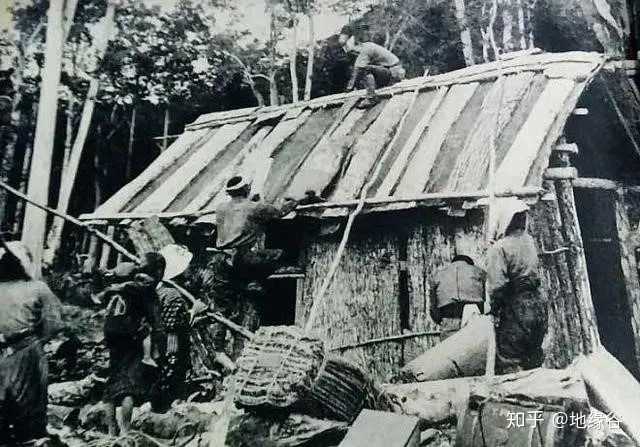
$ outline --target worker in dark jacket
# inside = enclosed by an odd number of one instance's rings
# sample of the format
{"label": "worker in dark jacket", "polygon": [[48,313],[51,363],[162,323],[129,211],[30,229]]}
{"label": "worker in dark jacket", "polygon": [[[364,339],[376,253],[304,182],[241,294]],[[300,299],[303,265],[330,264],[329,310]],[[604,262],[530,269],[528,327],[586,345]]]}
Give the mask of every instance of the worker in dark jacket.
{"label": "worker in dark jacket", "polygon": [[27,441],[46,437],[47,413],[47,377],[48,373],[47,360],[43,351],[43,343],[63,329],[60,311],[61,307],[59,300],[43,282],[32,279],[32,258],[27,248],[18,241],[6,242],[0,238],[0,429],[0,445],[18,445]]}
{"label": "worker in dark jacket", "polygon": [[484,306],[486,274],[482,269],[476,266],[471,258],[465,255],[456,255],[451,263],[438,272],[430,289],[431,302],[430,313],[433,320],[441,326],[441,334],[440,339],[444,340],[460,329],[465,309],[468,314],[471,306],[476,313],[482,313]]}
{"label": "worker in dark jacket", "polygon": [[367,98],[359,104],[360,109],[370,107],[379,101],[375,89],[390,85],[404,79],[406,73],[397,56],[384,47],[373,42],[367,42],[357,43],[351,27],[347,26],[342,29],[339,40],[347,53],[353,52],[357,54],[351,78],[347,86],[347,90],[352,90],[356,87],[367,89]]}
{"label": "worker in dark jacket", "polygon": [[504,198],[496,201],[494,216],[491,229],[495,242],[488,251],[488,289],[491,306],[491,314],[495,317],[497,354],[496,371],[502,374],[535,368],[541,366],[543,360],[542,343],[547,330],[548,309],[545,297],[541,294],[540,287],[538,255],[535,242],[527,230],[527,205],[516,198]]}
{"label": "worker in dark jacket", "polygon": [[121,432],[126,433],[130,428],[133,405],[147,396],[151,384],[143,366],[144,351],[143,342],[147,335],[147,329],[150,325],[153,335],[152,339],[158,339],[157,331],[160,327],[156,286],[163,276],[165,267],[165,259],[159,253],[146,253],[142,264],[131,272],[126,281],[109,286],[102,294],[107,305],[104,328],[105,343],[109,352],[109,377],[103,398],[107,405],[107,423],[110,434],[115,435],[118,431],[115,416],[115,408],[117,404],[122,404],[122,419]]}
{"label": "worker in dark jacket", "polygon": [[281,249],[262,249],[260,245],[264,237],[266,224],[289,213],[297,206],[297,201],[287,200],[281,208],[259,201],[249,199],[251,186],[242,176],[235,176],[226,183],[226,191],[231,200],[220,205],[216,213],[216,221],[217,237],[216,248],[232,255],[234,265],[240,276],[246,276],[247,280],[256,280],[262,279],[271,274],[282,265],[280,263],[283,253]]}

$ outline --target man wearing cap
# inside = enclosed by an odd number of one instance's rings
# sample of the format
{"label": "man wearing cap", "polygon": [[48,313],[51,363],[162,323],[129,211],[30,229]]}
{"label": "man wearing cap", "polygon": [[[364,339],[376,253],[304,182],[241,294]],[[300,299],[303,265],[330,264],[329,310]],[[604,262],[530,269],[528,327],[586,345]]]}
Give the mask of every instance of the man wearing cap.
{"label": "man wearing cap", "polygon": [[488,279],[487,286],[490,298],[491,312],[495,319],[497,356],[496,361],[496,371],[502,374],[535,368],[542,365],[543,358],[542,343],[547,330],[548,320],[547,300],[541,293],[540,286],[538,254],[535,241],[527,231],[527,216],[528,206],[517,198],[502,198],[497,200],[493,211],[490,231],[495,242],[488,250],[487,273]]}
{"label": "man wearing cap", "polygon": [[46,437],[47,411],[47,361],[43,351],[43,343],[64,328],[62,322],[60,312],[61,304],[45,283],[33,279],[32,257],[25,245],[16,241],[6,242],[0,237],[0,305],[2,309],[0,313],[0,445],[16,445],[27,441]]}
{"label": "man wearing cap", "polygon": [[461,328],[463,316],[471,312],[482,313],[484,304],[486,274],[481,268],[477,267],[469,256],[456,254],[451,263],[438,272],[430,289],[430,314],[433,320],[441,326],[441,341],[452,335]]}
{"label": "man wearing cap", "polygon": [[357,53],[351,78],[347,86],[348,92],[356,87],[367,88],[367,98],[360,103],[358,107],[365,108],[375,105],[379,100],[376,93],[376,89],[396,83],[404,79],[406,73],[397,56],[384,47],[373,42],[363,42],[358,44],[355,39],[354,32],[348,25],[343,28],[339,37],[339,41],[347,53]]}
{"label": "man wearing cap", "polygon": [[239,274],[249,280],[260,280],[271,274],[279,267],[283,251],[279,249],[267,249],[257,247],[264,235],[266,224],[287,214],[295,209],[297,202],[292,200],[287,200],[281,208],[263,202],[250,200],[250,185],[242,176],[235,176],[226,183],[226,192],[231,197],[229,201],[220,205],[216,212],[217,239],[216,244],[217,249],[231,254],[234,267],[238,270]]}

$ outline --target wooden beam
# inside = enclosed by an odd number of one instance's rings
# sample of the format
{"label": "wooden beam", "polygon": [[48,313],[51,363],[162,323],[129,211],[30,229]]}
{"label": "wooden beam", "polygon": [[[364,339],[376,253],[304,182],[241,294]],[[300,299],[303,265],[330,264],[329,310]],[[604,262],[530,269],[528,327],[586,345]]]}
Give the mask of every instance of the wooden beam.
{"label": "wooden beam", "polygon": [[574,179],[572,183],[574,188],[585,189],[589,189],[610,190],[615,191],[619,189],[622,185],[615,181],[608,179],[583,177],[579,177]]}
{"label": "wooden beam", "polygon": [[573,154],[578,154],[579,150],[577,144],[573,143],[568,143],[564,142],[556,145],[553,150],[556,152],[568,153]]}
{"label": "wooden beam", "polygon": [[[393,197],[371,198],[365,200],[365,208],[374,209],[388,207],[395,205],[408,204],[412,206],[442,206],[442,201],[453,200],[477,200],[490,197],[485,189],[476,191],[458,192],[427,193],[406,197]],[[169,212],[159,213],[118,213],[110,215],[82,214],[79,219],[85,221],[98,221],[104,224],[107,221],[129,219],[143,219],[156,216],[161,219],[171,219],[181,217],[197,218],[206,215],[216,214],[214,208],[197,211]],[[357,206],[358,199],[333,202],[323,202],[315,204],[303,205],[296,208],[295,213],[303,213],[332,208],[351,208]],[[496,192],[496,197],[506,197],[537,198],[546,192],[542,188],[525,186],[511,190],[504,190]]]}
{"label": "wooden beam", "polygon": [[555,168],[549,168],[545,171],[544,175],[544,179],[551,180],[559,180],[574,179],[578,177],[578,172],[576,168],[572,167],[559,167]]}

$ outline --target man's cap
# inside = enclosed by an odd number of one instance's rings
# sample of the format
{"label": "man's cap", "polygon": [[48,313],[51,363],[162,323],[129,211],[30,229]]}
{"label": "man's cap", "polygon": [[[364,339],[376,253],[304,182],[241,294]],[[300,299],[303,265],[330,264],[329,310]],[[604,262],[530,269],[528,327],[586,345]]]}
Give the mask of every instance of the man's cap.
{"label": "man's cap", "polygon": [[225,188],[225,192],[230,192],[237,191],[251,184],[242,176],[234,176],[227,181]]}

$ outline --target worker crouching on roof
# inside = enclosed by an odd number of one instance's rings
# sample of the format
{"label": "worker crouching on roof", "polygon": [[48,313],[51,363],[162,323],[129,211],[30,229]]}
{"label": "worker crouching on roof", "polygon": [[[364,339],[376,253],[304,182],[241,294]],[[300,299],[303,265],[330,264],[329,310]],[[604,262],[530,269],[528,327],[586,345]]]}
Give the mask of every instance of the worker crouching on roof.
{"label": "worker crouching on roof", "polygon": [[548,309],[546,299],[541,295],[538,267],[538,255],[534,239],[527,231],[527,205],[519,199],[511,198],[497,199],[493,215],[491,232],[495,241],[488,251],[488,289],[491,302],[491,312],[496,319],[496,344],[497,350],[496,371],[502,374],[530,369],[541,366],[543,360],[542,343],[547,330]]}
{"label": "worker crouching on roof", "polygon": [[359,104],[360,109],[374,106],[379,100],[376,93],[376,89],[396,83],[404,79],[406,73],[397,56],[384,47],[372,42],[357,43],[353,31],[350,26],[345,26],[342,30],[338,40],[347,53],[353,52],[357,53],[352,75],[347,87],[348,92],[356,87],[367,89],[367,98]]}
{"label": "worker crouching on roof", "polygon": [[165,261],[159,253],[146,253],[142,264],[129,273],[125,282],[109,286],[102,294],[107,305],[104,329],[105,343],[109,352],[109,377],[103,398],[107,405],[107,426],[111,435],[117,434],[118,428],[116,424],[115,409],[117,404],[122,404],[122,419],[121,432],[126,433],[130,428],[133,405],[146,397],[151,384],[147,375],[148,370],[143,365],[144,352],[143,341],[147,335],[146,328],[150,326],[154,335],[153,340],[157,339],[157,332],[159,328],[157,285],[164,275]]}
{"label": "worker crouching on roof", "polygon": [[430,313],[433,320],[441,326],[441,341],[452,335],[461,328],[464,315],[479,314],[483,313],[485,293],[485,286],[486,274],[482,269],[476,266],[471,258],[465,255],[456,255],[450,264],[446,266],[437,273],[430,290],[431,302]]}
{"label": "worker crouching on roof", "polygon": [[48,373],[47,360],[43,351],[43,343],[64,328],[60,314],[61,304],[45,283],[33,279],[32,257],[27,248],[18,241],[6,242],[0,238],[0,304],[2,308],[0,315],[0,445],[14,445],[37,439],[46,437],[47,411],[47,377]]}

